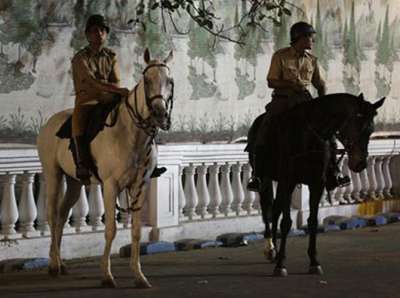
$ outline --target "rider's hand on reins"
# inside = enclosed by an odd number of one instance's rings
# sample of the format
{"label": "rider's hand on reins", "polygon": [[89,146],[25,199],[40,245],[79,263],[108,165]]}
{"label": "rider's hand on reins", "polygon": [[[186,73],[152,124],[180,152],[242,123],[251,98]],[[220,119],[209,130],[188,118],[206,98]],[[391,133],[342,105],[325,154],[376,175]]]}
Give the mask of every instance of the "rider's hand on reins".
{"label": "rider's hand on reins", "polygon": [[130,92],[130,90],[126,88],[120,88],[119,90],[119,94],[123,97],[121,98],[125,98],[129,96]]}

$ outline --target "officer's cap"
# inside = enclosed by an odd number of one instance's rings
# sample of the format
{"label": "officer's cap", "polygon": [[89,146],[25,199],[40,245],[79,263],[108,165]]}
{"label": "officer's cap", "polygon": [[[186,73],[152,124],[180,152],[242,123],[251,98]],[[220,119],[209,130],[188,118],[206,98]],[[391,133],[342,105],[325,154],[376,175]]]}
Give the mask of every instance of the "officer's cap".
{"label": "officer's cap", "polygon": [[109,33],[110,29],[105,19],[102,15],[96,14],[94,14],[89,17],[86,23],[85,33],[86,32],[93,26],[97,26],[102,27],[106,29],[107,33]]}
{"label": "officer's cap", "polygon": [[316,33],[316,32],[312,25],[309,24],[305,22],[298,22],[293,25],[292,26],[290,30],[290,35],[291,43],[294,43],[303,36],[305,36]]}

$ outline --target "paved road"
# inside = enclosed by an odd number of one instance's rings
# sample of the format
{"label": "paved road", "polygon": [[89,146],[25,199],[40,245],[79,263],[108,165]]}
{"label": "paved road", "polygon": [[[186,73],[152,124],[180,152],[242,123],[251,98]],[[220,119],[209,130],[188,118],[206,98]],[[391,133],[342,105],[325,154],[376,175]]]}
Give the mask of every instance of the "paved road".
{"label": "paved road", "polygon": [[262,242],[256,242],[244,247],[234,248],[215,248],[183,252],[161,254],[142,257],[143,270],[154,287],[150,289],[135,289],[128,266],[128,259],[113,257],[113,272],[118,283],[118,289],[105,289],[100,287],[100,272],[97,258],[74,260],[69,261],[69,275],[56,279],[50,278],[44,270],[29,272],[16,272],[0,274],[0,297],[111,297],[115,298],[130,297],[203,297],[207,298],[222,297],[348,297],[386,297],[395,298],[400,297],[400,223],[374,228],[367,228],[356,230],[321,234],[319,238],[319,253],[325,272],[323,277],[306,274],[308,266],[306,250],[308,237],[293,237],[288,240],[288,266],[289,276],[285,278],[271,277],[273,265],[266,262],[262,254]]}

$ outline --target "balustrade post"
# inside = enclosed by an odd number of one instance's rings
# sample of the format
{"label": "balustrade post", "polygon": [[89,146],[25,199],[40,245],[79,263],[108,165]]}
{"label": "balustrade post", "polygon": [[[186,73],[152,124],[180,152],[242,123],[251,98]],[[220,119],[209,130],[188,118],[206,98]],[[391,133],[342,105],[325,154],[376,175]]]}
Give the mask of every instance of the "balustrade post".
{"label": "balustrade post", "polygon": [[345,191],[346,187],[339,187],[341,188],[337,188],[334,194],[333,196],[332,194],[333,202],[334,200],[333,205],[336,206],[341,204],[345,204],[344,197],[343,198]]}
{"label": "balustrade post", "polygon": [[[331,200],[331,206],[336,206],[340,204],[340,199],[342,198],[344,191],[343,187],[338,187],[336,188],[330,192]],[[341,173],[343,170],[343,158],[339,160],[338,167],[338,168]]]}
{"label": "balustrade post", "polygon": [[244,191],[244,195],[243,208],[247,213],[249,216],[251,213],[252,209],[252,205],[255,199],[255,193],[247,190],[247,185],[249,180],[251,176],[251,168],[250,164],[246,163],[248,164],[244,164],[242,168],[243,172],[243,176],[242,187]]}
{"label": "balustrade post", "polygon": [[209,211],[212,215],[214,219],[219,213],[219,208],[222,201],[222,196],[220,188],[218,176],[220,167],[215,162],[213,165],[209,167],[209,171],[210,175],[209,180],[209,187],[208,185],[210,198]]}
{"label": "balustrade post", "polygon": [[90,186],[89,199],[89,223],[92,227],[92,230],[95,231],[104,226],[102,222],[102,217],[104,213],[104,203],[102,194],[101,185],[97,184],[91,184]]}
{"label": "balustrade post", "polygon": [[37,228],[40,232],[42,236],[46,234],[49,230],[49,226],[47,218],[47,209],[46,182],[44,176],[44,174],[40,174],[39,178],[40,184],[39,189],[39,193],[37,203]]}
{"label": "balustrade post", "polygon": [[369,184],[368,177],[367,169],[365,169],[360,173],[361,189],[361,196],[363,199],[367,199],[368,197]]}
{"label": "balustrade post", "polygon": [[372,156],[368,158],[368,162],[367,169],[369,184],[368,194],[370,198],[374,200],[378,200],[378,198],[376,195],[376,189],[377,187],[375,169],[375,156]]}
{"label": "balustrade post", "polygon": [[230,180],[230,166],[227,162],[225,165],[221,166],[221,184],[222,202],[220,208],[221,213],[222,213],[226,216],[228,216],[230,211],[231,211],[231,205],[233,201],[233,193]]}
{"label": "balustrade post", "polygon": [[[340,202],[343,204],[350,203],[354,203],[354,201],[351,196],[353,188],[353,183],[350,183],[349,185],[345,187],[345,190],[343,194],[343,199],[345,199]],[[343,174],[348,176],[351,177],[351,172],[348,166],[348,158],[344,158],[343,167]]]}
{"label": "balustrade post", "polygon": [[210,198],[207,186],[206,175],[208,166],[207,166],[203,163],[202,165],[197,167],[197,183],[198,203],[196,209],[196,213],[201,216],[202,219],[204,219],[207,213],[207,208],[210,202]]}
{"label": "balustrade post", "polygon": [[241,174],[242,166],[238,161],[236,164],[232,165],[232,185],[233,197],[232,208],[235,213],[239,216],[242,210],[242,205],[244,201],[244,192],[241,179]]}
{"label": "balustrade post", "polygon": [[387,155],[385,156],[384,156],[382,168],[383,169],[384,185],[383,193],[385,197],[385,198],[389,199],[393,198],[392,191],[391,193],[392,185],[392,180],[390,171],[390,167],[389,167],[392,156],[391,155]]}
{"label": "balustrade post", "polygon": [[196,170],[193,164],[189,164],[189,166],[184,169],[185,180],[184,193],[185,191],[186,204],[184,208],[184,213],[191,221],[195,216],[195,209],[197,205],[198,201],[198,196],[195,184],[194,178],[195,170]]}
{"label": "balustrade post", "polygon": [[[329,206],[331,205],[328,199],[328,195],[330,195],[332,194],[328,194],[327,190],[326,189],[325,187],[324,190],[323,190],[320,202],[320,207],[324,207]],[[334,192],[333,190],[332,193]]]}
{"label": "balustrade post", "polygon": [[362,187],[360,179],[359,173],[354,173],[356,172],[351,171],[351,178],[353,186],[353,190],[351,194],[352,198],[357,202],[361,202],[363,201],[360,195]]}
{"label": "balustrade post", "polygon": [[85,186],[81,186],[80,195],[78,200],[75,204],[72,209],[72,224],[76,231],[76,232],[80,232],[82,227],[83,227],[87,226],[86,221],[86,217],[88,214],[89,210],[89,206],[86,193],[86,189]]}
{"label": "balustrade post", "polygon": [[385,186],[385,182],[384,180],[382,168],[383,162],[383,157],[381,156],[377,156],[375,160],[375,168],[374,166],[376,181],[376,186],[377,186],[375,191],[378,199],[384,199],[383,191]]}
{"label": "balustrade post", "polygon": [[254,194],[255,198],[252,205],[253,209],[257,211],[258,214],[261,214],[261,207],[260,200],[260,196],[258,192],[255,192]]}
{"label": "balustrade post", "polygon": [[1,234],[7,239],[9,235],[16,233],[15,228],[15,224],[18,219],[18,209],[15,194],[15,190],[16,174],[9,174],[2,177],[3,190],[1,204],[0,212],[1,228]]}
{"label": "balustrade post", "polygon": [[19,215],[19,229],[21,233],[22,233],[24,237],[28,237],[28,232],[34,232],[35,230],[33,226],[37,215],[37,211],[36,206],[34,199],[33,191],[34,173],[26,173],[22,175],[22,182],[21,180],[22,187],[21,196],[19,202],[19,209],[18,207]]}
{"label": "balustrade post", "polygon": [[179,197],[178,207],[179,217],[182,218],[185,216],[184,213],[184,208],[186,204],[186,200],[185,193],[183,187],[183,180],[182,182],[183,174],[183,166],[180,166],[178,176],[179,174],[178,181],[178,192],[179,190],[178,199]]}

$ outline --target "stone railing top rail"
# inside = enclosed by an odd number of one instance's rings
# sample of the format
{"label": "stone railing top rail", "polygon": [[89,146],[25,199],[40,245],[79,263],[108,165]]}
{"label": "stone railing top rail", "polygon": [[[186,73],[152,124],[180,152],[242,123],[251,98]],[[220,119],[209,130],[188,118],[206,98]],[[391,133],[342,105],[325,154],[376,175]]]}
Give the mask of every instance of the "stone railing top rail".
{"label": "stone railing top rail", "polygon": [[[195,165],[203,164],[224,164],[227,162],[233,162],[246,163],[248,156],[244,149],[246,144],[241,143],[235,144],[173,144],[159,145],[158,148],[159,153],[158,158],[160,164],[167,165],[188,165],[191,163]],[[17,174],[25,172],[41,172],[41,165],[37,153],[36,146],[32,145],[16,144],[0,144],[0,174],[13,173]],[[370,155],[392,155],[399,154],[400,150],[400,138],[398,139],[379,139],[371,140],[369,147]]]}

